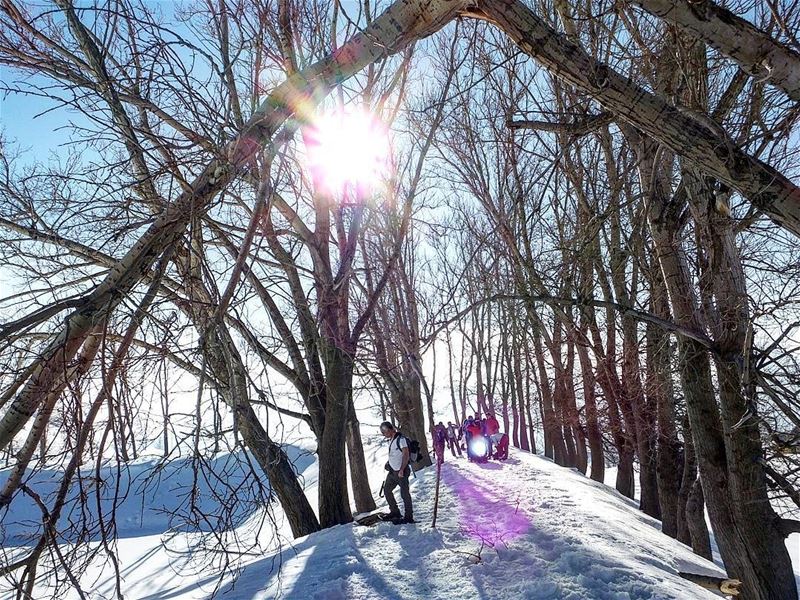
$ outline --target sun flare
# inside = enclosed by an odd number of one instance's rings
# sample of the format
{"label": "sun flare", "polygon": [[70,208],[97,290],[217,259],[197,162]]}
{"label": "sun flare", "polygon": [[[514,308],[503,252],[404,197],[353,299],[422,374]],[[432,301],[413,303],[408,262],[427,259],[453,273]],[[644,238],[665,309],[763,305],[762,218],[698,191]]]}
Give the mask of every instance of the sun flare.
{"label": "sun flare", "polygon": [[328,193],[332,195],[353,193],[360,197],[373,193],[383,186],[389,172],[390,162],[390,144],[388,132],[385,126],[371,114],[361,111],[338,111],[321,115],[308,135],[308,154],[315,181]]}

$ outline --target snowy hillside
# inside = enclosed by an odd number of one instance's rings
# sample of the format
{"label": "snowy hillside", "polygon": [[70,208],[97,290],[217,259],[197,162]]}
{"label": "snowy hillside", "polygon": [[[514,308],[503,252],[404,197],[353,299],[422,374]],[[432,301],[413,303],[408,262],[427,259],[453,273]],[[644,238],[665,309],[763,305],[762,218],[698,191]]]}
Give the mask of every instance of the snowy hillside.
{"label": "snowy hillside", "polygon": [[[284,539],[282,550],[271,553],[255,552],[241,556],[240,578],[223,580],[218,591],[220,598],[248,599],[277,598],[360,599],[455,598],[602,600],[708,599],[718,597],[678,577],[677,571],[714,574],[722,571],[659,531],[658,524],[613,490],[541,458],[514,450],[506,463],[470,464],[463,459],[449,460],[443,466],[437,529],[431,529],[436,469],[428,468],[411,479],[417,525],[397,526],[385,522],[371,528],[343,525],[294,541]],[[208,599],[220,581],[214,572],[191,548],[197,533],[166,536],[165,511],[174,511],[190,481],[190,469],[161,474],[158,486],[152,479],[141,496],[137,483],[153,464],[143,461],[132,472],[129,498],[117,509],[121,588],[127,599]],[[94,598],[114,598],[114,579],[107,563],[86,574],[81,582]],[[35,515],[14,513],[3,516],[4,545],[24,543],[27,528],[35,527]],[[375,436],[365,439],[373,490],[380,486],[385,448]],[[254,533],[259,511],[239,510],[233,523],[242,539]],[[316,464],[296,448],[309,496],[316,496]],[[225,482],[236,487],[243,478],[228,460],[218,459],[212,466],[226,468]],[[268,522],[257,536],[268,547],[274,531]],[[279,518],[276,528],[286,531]]]}
{"label": "snowy hillside", "polygon": [[237,589],[240,598],[456,598],[600,600],[712,598],[716,596],[677,577],[678,570],[712,574],[721,570],[660,533],[656,522],[639,512],[635,505],[608,488],[530,454],[515,452],[506,464],[474,465],[460,459],[444,464],[437,529],[430,529],[435,485],[435,470],[428,469],[411,485],[419,523],[415,526],[379,525],[373,528],[339,527],[310,537],[296,545],[296,555],[286,560],[280,581],[273,576],[265,587],[259,578],[270,558],[247,569]]}

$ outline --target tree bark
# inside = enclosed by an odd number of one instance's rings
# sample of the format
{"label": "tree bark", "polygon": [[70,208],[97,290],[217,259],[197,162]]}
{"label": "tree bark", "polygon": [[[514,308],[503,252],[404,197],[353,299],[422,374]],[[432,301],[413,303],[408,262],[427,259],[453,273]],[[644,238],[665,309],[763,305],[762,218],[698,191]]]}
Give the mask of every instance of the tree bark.
{"label": "tree bark", "polygon": [[[93,362],[103,340],[103,326],[97,326],[87,338],[75,363],[69,366],[64,376],[62,385],[49,393],[38,414],[23,444],[15,456],[16,461],[5,482],[0,492],[0,508],[7,506],[11,501],[14,493],[18,490],[37,445],[45,438],[46,431],[54,408],[68,382],[74,383],[74,379],[79,378],[86,373]],[[42,449],[42,461],[45,453]]]}
{"label": "tree bark", "polygon": [[[635,497],[635,488],[633,464],[635,451],[626,429],[623,425],[620,415],[618,398],[622,397],[622,387],[617,377],[613,356],[611,352],[613,347],[610,346],[605,361],[597,366],[597,373],[595,378],[604,393],[608,407],[609,426],[618,456],[618,460],[615,487],[620,493],[632,499]],[[613,328],[614,324],[609,324],[609,328]]]}
{"label": "tree bark", "polygon": [[[647,393],[651,398],[650,403],[656,406],[657,414],[657,434],[656,457],[658,494],[663,533],[674,538],[678,536],[678,526],[679,484],[681,477],[681,468],[678,452],[679,445],[675,425],[676,420],[670,365],[670,336],[654,325],[648,323],[647,330]],[[657,296],[652,302],[666,302],[666,296]]]}
{"label": "tree bark", "polygon": [[348,351],[337,347],[328,341],[324,353],[326,399],[325,412],[325,425],[318,444],[319,476],[319,485],[318,489],[320,524],[324,528],[352,521],[347,484],[346,452],[347,425],[352,387],[352,356]]}
{"label": "tree bark", "polygon": [[[526,411],[526,387],[523,383],[524,376],[521,362],[521,352],[520,347],[521,343],[518,342],[513,344],[511,350],[513,357],[513,373],[515,384],[517,401],[516,412],[518,414],[519,448],[525,451],[530,451],[533,441],[529,441],[528,426],[528,411]],[[515,322],[515,330],[518,336],[521,333],[516,330],[516,320]],[[507,433],[508,428],[504,429]]]}
{"label": "tree bark", "polygon": [[733,501],[731,507],[739,536],[751,554],[751,564],[758,581],[753,581],[752,573],[742,574],[744,590],[748,591],[758,586],[763,597],[791,598],[796,589],[790,559],[785,547],[783,533],[778,525],[779,519],[770,503],[764,470],[757,457],[764,456],[757,419],[749,419],[738,425],[743,416],[756,411],[755,403],[743,393],[742,366],[751,351],[748,343],[747,330],[750,321],[745,277],[735,238],[732,219],[717,210],[713,183],[691,168],[684,174],[701,243],[709,257],[711,280],[719,321],[715,338],[718,348],[714,361],[719,387],[720,411],[725,444],[728,480]]}
{"label": "tree bark", "polygon": [[539,384],[542,397],[542,403],[545,437],[545,456],[552,459],[558,464],[564,467],[567,463],[567,451],[562,431],[553,404],[553,393],[545,365],[541,339],[538,334],[533,334],[534,348],[538,368]]}
{"label": "tree bark", "polygon": [[319,522],[305,495],[292,465],[282,448],[271,439],[256,415],[249,400],[247,370],[226,327],[207,314],[198,316],[200,330],[205,342],[202,348],[207,365],[211,369],[216,384],[223,398],[233,412],[235,426],[245,445],[253,454],[259,465],[267,475],[271,486],[276,493],[295,537],[300,537],[319,530]]}

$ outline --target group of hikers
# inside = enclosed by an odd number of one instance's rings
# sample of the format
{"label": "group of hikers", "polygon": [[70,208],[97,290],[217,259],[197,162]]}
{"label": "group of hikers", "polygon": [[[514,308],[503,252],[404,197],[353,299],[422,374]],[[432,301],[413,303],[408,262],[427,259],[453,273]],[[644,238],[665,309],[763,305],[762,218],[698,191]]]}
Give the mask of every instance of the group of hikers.
{"label": "group of hikers", "polygon": [[438,462],[443,462],[445,444],[449,448],[453,456],[463,456],[462,451],[465,451],[470,462],[484,462],[492,458],[499,460],[504,460],[508,458],[509,439],[507,434],[500,432],[499,424],[494,415],[489,415],[485,418],[468,416],[460,426],[448,421],[447,427],[440,421],[433,429],[433,441],[434,451]]}
{"label": "group of hikers", "polygon": [[[509,439],[507,434],[499,432],[499,423],[492,414],[483,419],[470,416],[459,426],[449,422],[446,427],[441,421],[433,428],[433,442],[436,459],[439,464],[444,462],[445,445],[448,446],[454,457],[463,455],[462,450],[466,451],[469,462],[486,462],[490,457],[500,461],[508,458]],[[387,474],[382,490],[389,506],[389,512],[379,515],[379,520],[389,521],[395,524],[407,524],[414,523],[413,506],[409,488],[410,463],[418,459],[419,444],[407,438],[395,428],[393,423],[387,421],[380,424],[381,434],[389,441],[388,460],[385,466]],[[399,486],[404,512],[400,512],[394,491]]]}

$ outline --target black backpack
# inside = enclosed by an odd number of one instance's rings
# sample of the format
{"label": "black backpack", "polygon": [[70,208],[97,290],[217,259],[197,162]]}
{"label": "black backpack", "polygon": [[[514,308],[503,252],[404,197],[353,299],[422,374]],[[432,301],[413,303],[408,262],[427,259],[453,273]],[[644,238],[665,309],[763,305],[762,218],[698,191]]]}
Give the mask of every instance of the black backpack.
{"label": "black backpack", "polygon": [[405,438],[408,444],[409,450],[409,462],[412,463],[418,462],[421,458],[421,453],[419,441],[408,438]]}
{"label": "black backpack", "polygon": [[409,438],[401,433],[397,438],[399,445],[399,439],[404,438],[408,444],[409,452],[409,463],[414,463],[419,461],[422,458],[419,441]]}

